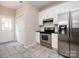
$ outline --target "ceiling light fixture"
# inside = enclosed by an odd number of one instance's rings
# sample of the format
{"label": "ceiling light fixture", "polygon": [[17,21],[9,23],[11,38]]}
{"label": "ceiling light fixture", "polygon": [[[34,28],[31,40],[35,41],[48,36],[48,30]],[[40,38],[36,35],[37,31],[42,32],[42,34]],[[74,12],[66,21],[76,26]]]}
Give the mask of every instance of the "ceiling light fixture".
{"label": "ceiling light fixture", "polygon": [[23,3],[23,1],[18,1],[21,3]]}

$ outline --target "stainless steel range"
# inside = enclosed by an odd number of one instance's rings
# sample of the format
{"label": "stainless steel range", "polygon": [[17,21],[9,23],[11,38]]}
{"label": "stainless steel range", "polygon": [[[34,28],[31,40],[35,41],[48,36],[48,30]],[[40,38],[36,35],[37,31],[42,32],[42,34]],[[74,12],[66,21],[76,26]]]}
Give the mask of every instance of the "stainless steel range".
{"label": "stainless steel range", "polygon": [[43,33],[44,32],[40,33],[40,44],[49,48],[52,48],[52,44],[50,43],[52,43],[51,38],[51,34]]}
{"label": "stainless steel range", "polygon": [[54,26],[53,25],[53,19],[51,18],[52,19],[47,19],[43,21],[43,24],[45,25],[41,26],[45,28],[43,28],[44,30],[45,31],[40,31],[40,44],[49,48],[52,48],[52,42],[51,37],[52,39],[51,35],[55,30]]}

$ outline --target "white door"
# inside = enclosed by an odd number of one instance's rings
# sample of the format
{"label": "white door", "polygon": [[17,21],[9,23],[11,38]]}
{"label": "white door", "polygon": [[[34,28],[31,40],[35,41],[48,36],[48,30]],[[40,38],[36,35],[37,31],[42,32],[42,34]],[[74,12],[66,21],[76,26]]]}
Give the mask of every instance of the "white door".
{"label": "white door", "polygon": [[14,17],[10,16],[0,15],[0,43],[2,43],[14,40]]}

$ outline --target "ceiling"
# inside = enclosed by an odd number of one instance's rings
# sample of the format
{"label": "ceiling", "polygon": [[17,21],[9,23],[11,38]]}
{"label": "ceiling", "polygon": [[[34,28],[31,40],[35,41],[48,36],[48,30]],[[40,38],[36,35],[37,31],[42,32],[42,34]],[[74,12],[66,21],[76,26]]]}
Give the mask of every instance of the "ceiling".
{"label": "ceiling", "polygon": [[49,7],[57,5],[65,1],[33,1],[29,3],[31,3],[31,4],[35,6],[35,7],[39,9],[39,11],[40,11]]}
{"label": "ceiling", "polygon": [[[62,1],[29,1],[31,4],[40,10],[42,10],[52,5],[53,6],[57,4],[64,2]],[[25,1],[21,3],[18,1],[0,1],[0,5],[5,6],[5,7],[10,8],[14,10],[16,10],[21,4],[25,2]]]}
{"label": "ceiling", "polygon": [[18,8],[18,7],[22,4],[18,2],[20,1],[0,1],[0,5],[4,6],[8,8],[14,9],[14,10]]}

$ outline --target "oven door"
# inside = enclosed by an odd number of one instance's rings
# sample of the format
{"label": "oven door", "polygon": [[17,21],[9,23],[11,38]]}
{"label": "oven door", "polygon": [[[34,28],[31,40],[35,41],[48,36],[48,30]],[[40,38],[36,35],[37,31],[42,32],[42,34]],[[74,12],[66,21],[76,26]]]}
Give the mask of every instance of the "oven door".
{"label": "oven door", "polygon": [[41,33],[40,35],[41,41],[47,43],[51,43],[51,38],[50,34]]}

